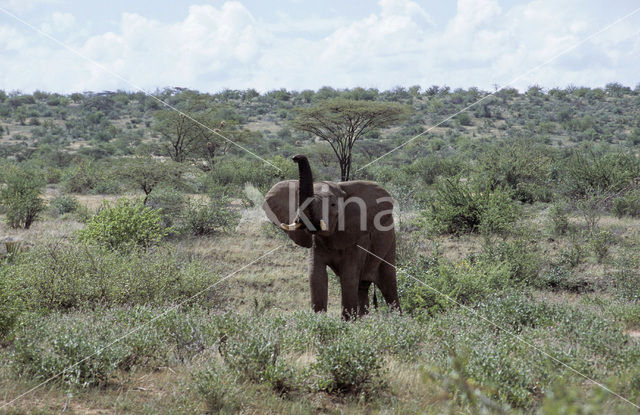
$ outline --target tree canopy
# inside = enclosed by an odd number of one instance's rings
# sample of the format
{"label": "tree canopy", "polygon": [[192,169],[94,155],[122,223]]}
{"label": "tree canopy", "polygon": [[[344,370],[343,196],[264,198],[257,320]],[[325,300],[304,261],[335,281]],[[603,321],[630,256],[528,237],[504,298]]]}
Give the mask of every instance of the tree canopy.
{"label": "tree canopy", "polygon": [[342,181],[349,181],[351,174],[352,149],[355,142],[365,134],[374,129],[387,127],[404,119],[409,115],[408,106],[395,103],[372,101],[355,100],[336,98],[321,103],[312,107],[299,109],[297,116],[291,123],[293,128],[312,134],[328,142],[331,146],[339,162]]}

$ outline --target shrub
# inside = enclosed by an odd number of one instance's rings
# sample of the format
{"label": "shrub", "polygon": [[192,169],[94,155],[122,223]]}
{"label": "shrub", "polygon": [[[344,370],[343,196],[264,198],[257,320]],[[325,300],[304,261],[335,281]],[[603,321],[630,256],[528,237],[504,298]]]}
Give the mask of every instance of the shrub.
{"label": "shrub", "polygon": [[549,209],[550,228],[552,233],[556,235],[563,235],[569,230],[568,211],[566,204],[555,203]]}
{"label": "shrub", "polygon": [[457,355],[465,357],[465,370],[468,378],[485,387],[492,395],[513,406],[526,407],[534,404],[556,379],[571,377],[571,372],[556,361],[531,349],[530,344],[553,345],[552,349],[542,348],[550,355],[590,377],[606,378],[608,374],[619,373],[621,367],[630,367],[627,362],[634,362],[640,352],[637,342],[625,340],[624,328],[603,312],[600,307],[589,307],[569,301],[543,300],[537,296],[523,293],[511,292],[490,297],[478,307],[477,311],[503,329],[499,331],[495,325],[480,323],[476,315],[453,310],[428,321],[428,338],[436,339],[433,348],[424,349],[428,359],[434,359],[434,365],[449,371],[448,357],[452,351]]}
{"label": "shrub", "polygon": [[268,325],[264,327],[253,327],[253,330],[242,333],[242,336],[233,336],[226,339],[220,346],[220,351],[229,367],[247,380],[268,385],[277,392],[281,394],[287,393],[297,387],[296,372],[282,360],[282,339],[273,328]]}
{"label": "shrub", "polygon": [[82,161],[64,171],[62,181],[64,191],[68,193],[78,193],[82,194],[86,193],[101,194],[117,194],[121,192],[122,186],[121,180],[114,176],[113,169],[110,165],[103,164],[97,165],[91,162]]}
{"label": "shrub", "polygon": [[261,161],[238,158],[228,158],[220,160],[213,165],[208,176],[209,183],[207,187],[223,186],[227,187],[229,186],[240,189],[247,183],[251,183],[264,193],[274,184],[280,180],[297,177],[297,172],[295,164],[288,160],[282,157],[276,157],[268,161],[282,170],[278,170]]}
{"label": "shrub", "polygon": [[549,150],[540,145],[533,144],[528,140],[520,138],[504,143],[489,146],[479,155],[475,169],[476,173],[487,183],[490,190],[500,187],[510,189],[510,197],[525,203],[532,203],[536,201],[547,202],[551,200],[552,194],[550,190],[550,175],[553,158]]}
{"label": "shrub", "polygon": [[117,371],[127,372],[136,367],[155,367],[172,362],[171,344],[166,341],[166,331],[156,322],[146,325],[142,324],[163,311],[145,308],[87,311],[72,313],[56,313],[44,317],[34,315],[25,319],[15,331],[13,368],[17,375],[26,375],[37,380],[47,379],[57,375],[55,381],[82,387],[105,385],[113,382]]}
{"label": "shrub", "polygon": [[608,255],[609,251],[609,247],[613,241],[613,234],[609,231],[604,230],[592,234],[589,239],[588,244],[591,249],[596,257],[597,262],[601,263],[605,260]]}
{"label": "shrub", "polygon": [[537,246],[528,242],[523,239],[515,239],[508,241],[501,241],[497,243],[489,243],[484,246],[480,258],[487,263],[503,263],[509,272],[510,278],[513,282],[531,284],[535,282],[538,277],[541,262],[537,251]]}
{"label": "shrub", "polygon": [[555,265],[541,274],[539,278],[534,282],[534,287],[550,289],[556,291],[567,291],[579,293],[587,291],[589,290],[588,282],[576,276],[572,270],[562,265]]}
{"label": "shrub", "polygon": [[456,116],[456,120],[463,126],[472,126],[473,124],[471,117],[468,113],[464,112]]}
{"label": "shrub", "polygon": [[4,343],[5,337],[9,334],[16,322],[19,312],[19,304],[9,291],[3,276],[0,273],[0,345]]}
{"label": "shrub", "polygon": [[318,350],[318,361],[314,366],[320,377],[317,384],[318,389],[331,393],[344,394],[364,394],[365,398],[370,397],[387,387],[384,380],[383,359],[380,353],[369,343],[357,336],[346,335],[339,338],[334,342],[325,346],[320,346]]}
{"label": "shrub", "polygon": [[87,226],[78,233],[79,241],[94,243],[114,249],[124,248],[135,246],[146,248],[157,243],[170,233],[171,229],[162,227],[162,219],[159,212],[141,204],[121,197],[112,205],[105,203],[97,214],[88,220]]}
{"label": "shrub", "polygon": [[[72,385],[84,386],[103,385],[107,384],[120,363],[126,359],[127,352],[123,343],[117,343],[105,349],[109,341],[116,338],[118,328],[115,324],[107,325],[103,319],[95,319],[90,317],[86,320],[61,315],[56,318],[35,318],[22,325],[16,334],[14,345],[15,349],[13,366],[16,373],[20,375],[26,375],[36,379],[47,379],[62,373],[58,378],[62,382]],[[90,355],[92,359],[82,360]]]}
{"label": "shrub", "polygon": [[625,216],[629,216],[635,218],[640,217],[640,190],[636,190],[614,199],[612,205],[612,212],[616,217],[621,218]]}
{"label": "shrub", "polygon": [[560,256],[560,263],[566,265],[571,268],[573,268],[583,262],[584,256],[584,249],[581,244],[577,239],[578,238],[573,237],[568,241],[568,245],[561,249],[559,256]]}
{"label": "shrub", "polygon": [[186,202],[184,194],[178,191],[168,187],[155,188],[149,195],[145,205],[159,212],[161,216],[163,224],[165,228],[180,226],[185,214]]}
{"label": "shrub", "polygon": [[76,198],[70,195],[60,195],[51,200],[49,207],[51,211],[54,215],[63,215],[69,213],[74,213],[79,208],[79,204]]}
{"label": "shrub", "polygon": [[294,335],[290,336],[286,339],[289,343],[287,345],[300,352],[306,351],[310,344],[317,346],[325,345],[333,341],[341,335],[350,331],[353,325],[347,323],[341,320],[323,313],[298,312],[294,316],[294,323],[292,326],[295,330]]}
{"label": "shrub", "polygon": [[70,168],[65,171],[62,178],[64,191],[71,193],[87,193],[93,190],[96,186],[99,174],[96,171],[95,167],[90,162],[82,162],[77,165]]}
{"label": "shrub", "polygon": [[7,186],[0,190],[0,203],[4,209],[8,225],[13,228],[20,228],[29,229],[31,225],[45,208],[44,201],[40,196],[43,182],[34,172],[26,170],[14,170],[9,172],[4,178]]}
{"label": "shrub", "polygon": [[432,155],[418,160],[408,167],[408,172],[421,178],[424,183],[431,186],[440,177],[452,177],[464,170],[465,164],[462,159],[455,157],[442,157],[439,155]]}
{"label": "shrub", "polygon": [[194,377],[196,388],[200,395],[204,397],[207,407],[211,413],[220,413],[224,410],[226,412],[233,413],[237,411],[241,404],[242,400],[239,395],[239,388],[235,383],[232,375],[219,365],[212,362],[204,370],[197,372]]}
{"label": "shrub", "polygon": [[256,332],[246,332],[241,336],[233,336],[221,344],[221,353],[230,367],[249,380],[257,382],[266,380],[266,374],[270,368],[276,364],[280,355],[280,340],[276,334],[267,330],[259,330]]}
{"label": "shrub", "polygon": [[[378,312],[371,313],[367,318],[359,320],[357,324],[353,328],[352,335],[361,339],[370,344],[380,353],[385,353],[394,356],[394,359],[410,362],[414,360],[423,353],[423,346],[428,343],[429,339],[426,335],[423,323],[411,317],[402,316],[395,312],[385,312],[388,311],[384,308]],[[341,335],[347,334],[347,330],[343,329]]]}
{"label": "shrub", "polygon": [[29,311],[39,311],[62,310],[100,304],[112,305],[165,304],[188,298],[211,284],[211,275],[199,262],[188,262],[176,257],[172,251],[160,247],[152,252],[141,251],[119,252],[96,246],[84,246],[77,244],[58,244],[37,246],[14,258],[13,262],[0,267],[0,280],[5,281],[6,287],[11,296],[19,299]]}
{"label": "shrub", "polygon": [[476,310],[497,325],[512,332],[519,333],[525,328],[533,328],[544,327],[552,325],[555,312],[554,308],[546,303],[537,301],[532,295],[522,292],[509,290],[503,293],[495,293],[494,295],[488,296],[487,300],[479,304]]}
{"label": "shrub", "polygon": [[573,154],[564,164],[563,184],[565,194],[576,199],[582,198],[595,192],[600,193],[618,192],[624,189],[634,181],[640,174],[640,161],[634,156],[628,153],[596,154],[592,152],[581,150]]}
{"label": "shrub", "polygon": [[587,195],[583,198],[577,201],[577,209],[584,218],[588,234],[597,232],[599,228],[599,224],[603,211],[605,210],[608,198],[607,195],[599,192],[594,192]]}
{"label": "shrub", "polygon": [[476,303],[493,291],[502,289],[510,285],[510,269],[503,263],[490,260],[480,259],[473,261],[465,260],[454,264],[438,258],[420,258],[411,265],[399,269],[398,276],[398,287],[403,309],[409,313],[432,315],[460,304],[468,305]]}
{"label": "shrub", "polygon": [[618,270],[614,275],[614,279],[616,292],[619,296],[626,300],[638,302],[640,299],[640,281],[639,262],[638,258],[625,252],[619,261]]}
{"label": "shrub", "polygon": [[442,180],[438,183],[434,197],[426,213],[427,220],[437,232],[459,234],[481,231],[486,232],[505,233],[509,231],[517,219],[518,207],[514,204],[508,191],[498,188],[493,191],[484,191],[478,186],[456,178]]}
{"label": "shrub", "polygon": [[228,207],[229,199],[225,196],[212,197],[210,201],[193,201],[188,208],[185,217],[185,228],[188,233],[198,236],[206,235],[210,235],[221,232],[229,232],[237,226],[239,219],[239,214]]}

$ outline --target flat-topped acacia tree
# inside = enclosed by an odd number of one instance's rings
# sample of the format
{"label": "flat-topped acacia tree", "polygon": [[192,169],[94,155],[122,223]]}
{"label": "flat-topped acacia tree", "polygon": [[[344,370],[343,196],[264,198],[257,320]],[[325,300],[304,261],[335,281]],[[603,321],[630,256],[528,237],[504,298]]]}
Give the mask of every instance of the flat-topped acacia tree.
{"label": "flat-topped acacia tree", "polygon": [[399,104],[374,101],[356,100],[338,98],[322,102],[312,107],[298,109],[296,118],[291,121],[291,126],[297,130],[307,132],[321,138],[330,144],[339,162],[342,181],[349,181],[351,174],[352,150],[355,142],[366,133],[377,128],[383,128],[404,120],[409,115],[409,107]]}

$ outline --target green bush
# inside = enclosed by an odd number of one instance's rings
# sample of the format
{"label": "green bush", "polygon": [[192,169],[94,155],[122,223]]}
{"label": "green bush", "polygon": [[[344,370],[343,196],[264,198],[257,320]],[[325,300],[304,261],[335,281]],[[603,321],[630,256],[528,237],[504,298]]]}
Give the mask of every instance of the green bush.
{"label": "green bush", "polygon": [[383,369],[384,361],[382,355],[368,342],[357,336],[340,336],[336,341],[318,348],[318,360],[314,367],[320,377],[317,383],[318,388],[330,393],[343,394],[364,394],[365,398],[370,398],[387,387],[384,377],[386,373]]}
{"label": "green bush", "polygon": [[0,281],[5,281],[5,288],[11,297],[19,299],[29,311],[39,311],[62,310],[100,304],[112,305],[167,304],[188,298],[211,284],[211,276],[201,263],[185,261],[166,248],[160,247],[151,252],[136,250],[125,252],[119,252],[96,246],[84,246],[77,244],[39,245],[15,257],[13,261],[0,267]]}
{"label": "green bush", "polygon": [[5,337],[10,333],[16,322],[20,311],[19,304],[14,295],[10,293],[3,275],[0,273],[0,345],[4,344]]}
{"label": "green bush", "polygon": [[459,234],[482,231],[484,233],[508,233],[518,217],[518,207],[512,200],[509,192],[501,188],[497,188],[492,191],[483,191],[480,186],[466,182],[457,177],[453,179],[445,179],[438,182],[434,196],[425,214],[427,220],[436,232],[444,233]]}
{"label": "green bush", "polygon": [[159,212],[162,218],[162,222],[165,228],[181,226],[186,207],[186,200],[184,194],[172,188],[167,187],[155,188],[149,195],[145,205]]}
{"label": "green bush", "polygon": [[[392,355],[396,359],[401,361],[412,362],[423,353],[422,347],[428,343],[429,339],[426,335],[424,325],[416,319],[410,316],[402,316],[397,313],[384,308],[378,312],[371,313],[367,318],[359,320],[353,329],[352,334],[373,346],[379,353]],[[348,331],[345,328],[341,334],[345,335]]]}
{"label": "green bush", "polygon": [[568,213],[568,209],[566,205],[559,203],[554,203],[549,209],[549,214],[550,226],[551,232],[555,235],[564,235],[569,229]]}
{"label": "green bush", "polygon": [[68,193],[75,193],[84,194],[88,193],[97,194],[119,194],[122,190],[122,181],[113,174],[113,167],[105,163],[98,164],[82,160],[77,164],[65,170],[62,176],[62,182],[64,191]]}
{"label": "green bush", "polygon": [[52,213],[57,216],[62,215],[69,213],[73,213],[77,211],[79,207],[79,203],[77,199],[70,195],[60,195],[51,200],[49,207]]}
{"label": "green bush", "polygon": [[609,247],[613,242],[613,234],[609,231],[604,230],[597,232],[593,233],[589,238],[588,244],[595,256],[598,263],[602,263],[607,257],[609,253]]}
{"label": "green bush", "polygon": [[261,161],[252,159],[232,158],[227,158],[219,161],[213,166],[207,177],[209,181],[207,187],[210,191],[213,187],[219,186],[232,187],[238,189],[242,189],[246,183],[250,183],[257,187],[262,193],[266,193],[271,186],[277,182],[286,179],[292,179],[298,177],[296,165],[290,160],[280,157],[275,157],[269,161],[280,169],[279,170]]}
{"label": "green bush", "polygon": [[566,301],[542,300],[537,296],[515,292],[492,295],[477,307],[478,313],[495,324],[487,324],[474,313],[452,310],[429,321],[427,337],[433,339],[433,348],[424,349],[428,359],[433,359],[434,365],[449,372],[451,364],[448,357],[453,352],[458,356],[464,356],[466,377],[476,384],[483,385],[490,395],[513,406],[525,408],[535,405],[554,380],[571,377],[572,372],[555,360],[532,349],[529,344],[549,345],[553,348],[541,347],[548,354],[592,378],[605,378],[609,374],[619,373],[621,367],[633,367],[624,362],[633,362],[640,352],[637,342],[629,342],[623,328],[598,307],[592,308]]}
{"label": "green bush", "polygon": [[291,349],[301,352],[307,351],[310,345],[324,345],[333,341],[341,335],[350,331],[353,326],[341,320],[323,313],[298,312],[294,314],[292,327],[293,329],[293,334],[284,340]]}
{"label": "green bush", "polygon": [[454,177],[466,168],[466,164],[460,157],[443,157],[439,155],[432,155],[427,157],[416,160],[412,165],[407,168],[408,172],[412,175],[414,174],[421,178],[424,183],[428,185],[434,184],[439,177]]}
{"label": "green bush", "polygon": [[479,258],[475,261],[465,260],[455,263],[451,263],[445,260],[437,258],[420,258],[411,265],[399,269],[398,276],[398,287],[403,309],[410,313],[431,315],[455,307],[459,304],[468,305],[474,304],[494,291],[503,289],[510,285],[510,269],[505,263]]}
{"label": "green bush", "polygon": [[124,198],[120,198],[112,205],[105,202],[100,211],[87,222],[87,226],[78,233],[79,240],[83,242],[96,243],[114,249],[126,248],[135,246],[147,248],[157,243],[170,233],[171,229],[162,226],[162,219],[159,212],[134,201]]}
{"label": "green bush", "polygon": [[[117,343],[110,347],[106,348],[109,341],[116,338],[119,331],[116,325],[106,325],[103,319],[96,320],[90,317],[84,321],[66,316],[60,316],[55,319],[33,319],[22,325],[16,334],[14,360],[13,364],[15,372],[19,375],[26,375],[40,381],[62,373],[56,380],[69,384],[81,386],[105,385],[109,382],[119,364],[127,358],[127,351],[123,343]],[[88,355],[93,357],[83,361]]]}
{"label": "green bush", "polygon": [[228,207],[229,199],[225,196],[213,196],[210,201],[204,201],[200,200],[192,201],[186,211],[184,227],[186,232],[196,236],[210,235],[222,232],[230,232],[237,226],[239,219],[239,214]]}
{"label": "green bush", "polygon": [[492,322],[503,328],[515,333],[520,333],[526,328],[542,328],[547,327],[553,324],[553,318],[556,312],[554,307],[544,302],[536,301],[534,297],[528,293],[515,290],[508,290],[502,293],[497,293],[487,297],[487,300],[479,304],[476,310]]}
{"label": "green bush", "polygon": [[621,196],[614,199],[612,205],[612,212],[616,217],[621,218],[625,216],[629,216],[635,218],[640,217],[640,190],[634,190],[636,191],[629,192]]}
{"label": "green bush", "polygon": [[615,292],[622,298],[629,301],[633,301],[637,304],[640,299],[640,274],[639,270],[640,262],[638,257],[625,252],[618,262],[618,271],[614,274]]}
{"label": "green bush", "polygon": [[221,365],[211,362],[206,368],[198,372],[194,376],[194,380],[198,393],[203,396],[208,409],[212,413],[235,413],[240,408],[242,401],[240,394],[240,389],[234,381],[233,375],[224,369]]}
{"label": "green bush", "polygon": [[602,193],[619,192],[633,184],[635,179],[640,176],[640,162],[634,155],[627,153],[598,154],[581,149],[574,152],[572,156],[563,163],[563,185],[565,194],[575,199],[582,198],[594,193]]}
{"label": "green bush", "polygon": [[584,259],[585,254],[584,249],[581,243],[578,239],[574,237],[569,240],[567,246],[561,249],[559,255],[560,264],[565,265],[571,268],[578,266]]}
{"label": "green bush", "polygon": [[225,361],[231,369],[247,380],[254,382],[267,384],[278,393],[283,394],[297,388],[296,371],[282,360],[282,341],[281,337],[274,328],[267,325],[266,327],[253,327],[253,330],[244,332],[241,336],[228,337],[220,346],[220,351]]}
{"label": "green bush", "polygon": [[0,202],[6,215],[6,219],[9,226],[13,228],[20,228],[29,229],[31,225],[45,208],[44,200],[40,197],[43,184],[42,179],[31,170],[9,170],[3,178],[6,186],[0,190]]}
{"label": "green bush", "polygon": [[488,243],[483,246],[483,250],[479,257],[486,263],[502,263],[508,269],[511,281],[517,283],[534,284],[538,277],[541,265],[541,262],[536,244],[523,239],[516,239],[508,241],[501,241],[497,243]]}
{"label": "green bush", "polygon": [[509,189],[511,197],[525,203],[532,203],[537,201],[548,202],[552,197],[550,176],[553,158],[553,153],[543,146],[531,142],[527,139],[519,138],[508,142],[487,146],[477,158],[477,163],[474,168],[477,175],[485,181],[490,189],[502,188]]}
{"label": "green bush", "polygon": [[30,315],[24,318],[15,330],[14,349],[12,365],[15,373],[22,376],[26,375],[35,380],[42,380],[59,375],[54,381],[82,387],[107,385],[115,381],[117,372],[129,372],[136,367],[155,368],[159,365],[176,364],[176,350],[171,334],[173,327],[192,324],[192,320],[197,317],[185,312],[172,311],[151,322],[152,318],[159,315],[167,309],[133,308],[56,313],[45,316]]}
{"label": "green bush", "polygon": [[27,319],[16,330],[14,344],[14,357],[12,365],[16,374],[38,380],[43,380],[57,375],[55,381],[82,387],[106,385],[112,382],[118,369],[129,370],[134,366],[159,357],[166,352],[157,348],[160,335],[151,327],[145,327],[120,341],[113,342],[139,324],[138,320],[129,315],[124,318],[113,312],[84,312],[75,314],[57,314],[44,317],[33,316]]}
{"label": "green bush", "polygon": [[93,164],[86,162],[82,162],[65,170],[62,179],[64,191],[71,193],[88,193],[94,190],[97,184],[99,174]]}
{"label": "green bush", "polygon": [[588,282],[583,279],[578,277],[571,269],[561,265],[555,265],[541,274],[539,278],[535,281],[534,286],[540,288],[550,289],[556,291],[566,291],[580,293],[587,291],[590,289]]}

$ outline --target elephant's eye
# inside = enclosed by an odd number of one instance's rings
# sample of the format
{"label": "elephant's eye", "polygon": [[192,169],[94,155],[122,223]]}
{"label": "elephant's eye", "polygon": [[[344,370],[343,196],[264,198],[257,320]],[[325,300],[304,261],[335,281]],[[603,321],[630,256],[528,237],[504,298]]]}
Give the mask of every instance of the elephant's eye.
{"label": "elephant's eye", "polygon": [[331,206],[334,207],[337,205],[335,203],[331,203]]}

